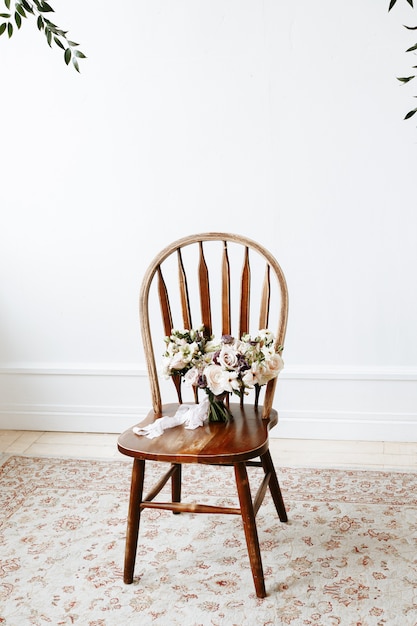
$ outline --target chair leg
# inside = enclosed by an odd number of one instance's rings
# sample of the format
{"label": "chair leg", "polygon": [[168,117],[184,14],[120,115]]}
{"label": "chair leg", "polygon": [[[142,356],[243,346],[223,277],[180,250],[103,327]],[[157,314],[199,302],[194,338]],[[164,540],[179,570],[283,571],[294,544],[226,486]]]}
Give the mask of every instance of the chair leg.
{"label": "chair leg", "polygon": [[262,598],[266,597],[266,593],[263,570],[260,551],[259,542],[253,505],[249,484],[247,470],[244,463],[237,463],[234,467],[241,512],[248,552],[257,597]]}
{"label": "chair leg", "polygon": [[124,583],[129,584],[133,583],[133,577],[136,557],[140,518],[141,510],[140,505],[142,501],[145,469],[145,461],[135,458],[133,462],[130,497],[128,516],[125,552],[124,575]]}
{"label": "chair leg", "polygon": [[[172,502],[181,502],[181,497],[182,475],[182,464],[175,464],[176,472],[172,475],[171,480],[171,484]],[[174,510],[174,514],[179,514],[179,511],[175,512]]]}
{"label": "chair leg", "polygon": [[284,502],[278,480],[273,462],[269,450],[263,455],[262,454],[261,460],[265,473],[270,472],[271,476],[269,483],[269,487],[279,518],[281,522],[287,522],[288,520],[287,514]]}

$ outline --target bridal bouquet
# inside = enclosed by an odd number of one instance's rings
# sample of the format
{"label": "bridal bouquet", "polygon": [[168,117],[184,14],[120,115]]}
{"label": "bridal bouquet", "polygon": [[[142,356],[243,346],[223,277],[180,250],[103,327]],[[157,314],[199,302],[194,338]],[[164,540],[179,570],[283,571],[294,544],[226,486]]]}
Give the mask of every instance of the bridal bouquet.
{"label": "bridal bouquet", "polygon": [[163,374],[167,377],[180,374],[186,384],[205,390],[209,401],[209,421],[227,421],[229,414],[228,408],[223,402],[224,395],[234,393],[241,397],[249,389],[262,386],[277,376],[283,367],[283,361],[279,353],[275,351],[275,339],[273,334],[267,329],[258,331],[257,335],[244,334],[240,340],[228,335],[223,335],[218,343],[213,337],[207,338],[204,334],[204,327],[194,330],[173,330],[170,336],[165,338],[166,350],[163,356]]}

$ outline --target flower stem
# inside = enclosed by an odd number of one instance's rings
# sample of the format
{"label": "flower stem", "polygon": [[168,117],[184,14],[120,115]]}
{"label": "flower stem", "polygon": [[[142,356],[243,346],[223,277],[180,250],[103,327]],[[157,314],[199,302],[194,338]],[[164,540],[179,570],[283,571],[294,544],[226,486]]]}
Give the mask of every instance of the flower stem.
{"label": "flower stem", "polygon": [[209,422],[227,422],[231,416],[231,414],[229,409],[224,402],[224,397],[222,398],[217,397],[210,391],[206,389],[207,394],[209,399]]}

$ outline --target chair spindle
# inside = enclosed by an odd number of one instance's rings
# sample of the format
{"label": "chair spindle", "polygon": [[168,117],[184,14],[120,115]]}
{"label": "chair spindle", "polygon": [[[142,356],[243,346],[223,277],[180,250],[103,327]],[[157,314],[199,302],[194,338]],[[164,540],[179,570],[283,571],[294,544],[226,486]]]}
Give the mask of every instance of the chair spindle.
{"label": "chair spindle", "polygon": [[270,287],[271,289],[270,280],[270,267],[267,263],[263,285],[262,293],[260,314],[259,325],[259,330],[268,328],[269,318],[270,294]]}
{"label": "chair spindle", "polygon": [[201,314],[202,322],[204,326],[204,332],[205,336],[210,336],[212,332],[211,308],[210,301],[209,278],[207,265],[205,260],[202,242],[200,240],[200,254],[198,271],[199,279]]}
{"label": "chair spindle", "polygon": [[[158,268],[158,291],[164,330],[166,336],[170,336],[173,328],[171,309],[169,301],[167,288],[162,273],[160,265]],[[177,392],[178,402],[182,404],[181,383],[181,376],[175,374],[172,379]]]}
{"label": "chair spindle", "polygon": [[224,245],[222,263],[222,334],[225,335],[231,334],[231,314],[230,291],[230,267],[227,247],[227,243],[225,240]]}
{"label": "chair spindle", "polygon": [[184,329],[190,330],[192,327],[192,322],[190,305],[188,288],[187,279],[182,259],[181,251],[180,247],[177,252],[178,259],[179,281],[180,295]]}
{"label": "chair spindle", "polygon": [[248,246],[246,247],[241,279],[241,293],[240,316],[239,338],[245,333],[249,332],[249,312],[250,298],[249,294],[250,288],[250,275],[249,252]]}
{"label": "chair spindle", "polygon": [[171,309],[169,301],[167,288],[162,274],[161,268],[159,265],[158,270],[158,291],[160,304],[164,330],[166,336],[170,336],[173,328]]}

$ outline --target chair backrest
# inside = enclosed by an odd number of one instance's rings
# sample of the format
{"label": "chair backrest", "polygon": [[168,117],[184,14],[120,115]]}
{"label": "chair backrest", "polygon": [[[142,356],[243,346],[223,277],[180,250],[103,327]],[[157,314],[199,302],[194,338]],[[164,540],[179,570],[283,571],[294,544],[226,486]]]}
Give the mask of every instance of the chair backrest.
{"label": "chair backrest", "polygon": [[[275,349],[280,352],[284,346],[288,309],[288,294],[284,275],[275,257],[261,245],[245,237],[228,233],[209,232],[185,237],[174,242],[161,251],[150,264],[143,279],[140,295],[140,315],[143,344],[148,368],[154,412],[160,416],[162,409],[161,393],[158,375],[164,349],[163,337],[171,335],[172,329],[191,329],[204,325],[205,331],[219,339],[223,335],[228,334],[240,338],[245,333],[255,333],[259,330],[269,328],[276,337]],[[262,417],[267,418],[271,410],[276,384],[276,378],[266,384]],[[179,376],[174,376],[173,380],[177,390],[178,401],[182,402],[181,382]]]}

